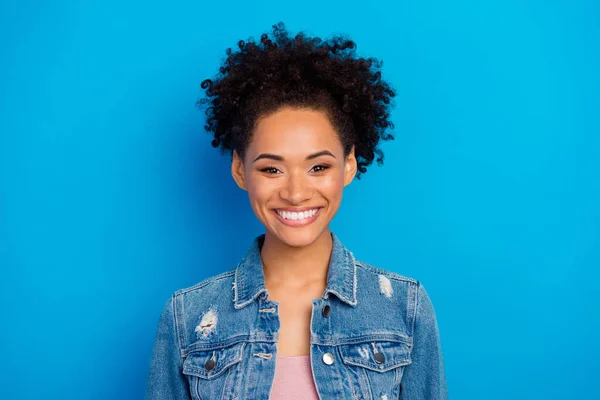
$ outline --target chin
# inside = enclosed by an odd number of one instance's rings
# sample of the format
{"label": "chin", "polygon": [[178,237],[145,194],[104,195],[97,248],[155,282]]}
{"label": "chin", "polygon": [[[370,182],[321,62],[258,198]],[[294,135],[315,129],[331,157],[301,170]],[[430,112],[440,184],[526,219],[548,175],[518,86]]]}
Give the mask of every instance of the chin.
{"label": "chin", "polygon": [[275,236],[282,242],[291,247],[303,247],[311,245],[314,242],[323,234],[324,229],[314,229],[313,227],[309,228],[291,228],[287,227],[283,229],[272,230],[270,231],[271,235]]}

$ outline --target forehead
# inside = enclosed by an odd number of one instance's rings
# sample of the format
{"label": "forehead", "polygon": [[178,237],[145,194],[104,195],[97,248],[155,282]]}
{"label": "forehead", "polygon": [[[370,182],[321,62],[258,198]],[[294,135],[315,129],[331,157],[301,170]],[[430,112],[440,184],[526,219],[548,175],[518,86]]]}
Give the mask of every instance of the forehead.
{"label": "forehead", "polygon": [[248,149],[248,153],[257,153],[268,152],[292,155],[296,154],[304,156],[308,152],[317,151],[327,149],[333,152],[343,151],[342,146],[337,133],[324,112],[310,109],[300,109],[284,108],[259,119],[252,136],[252,140]]}

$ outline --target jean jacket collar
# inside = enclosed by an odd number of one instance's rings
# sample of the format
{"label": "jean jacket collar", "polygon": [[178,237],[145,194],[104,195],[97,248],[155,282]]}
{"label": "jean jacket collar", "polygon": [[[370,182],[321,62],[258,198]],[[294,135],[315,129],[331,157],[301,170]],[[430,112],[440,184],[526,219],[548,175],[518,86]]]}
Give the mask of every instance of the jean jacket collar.
{"label": "jean jacket collar", "polygon": [[[236,309],[240,309],[253,302],[262,294],[265,299],[269,295],[266,287],[263,266],[260,251],[266,235],[262,234],[255,238],[254,242],[236,268],[234,284],[234,305]],[[346,304],[353,306],[357,306],[356,294],[357,280],[355,258],[350,251],[346,249],[336,235],[331,233],[333,244],[327,278],[327,285],[322,298],[327,298],[329,294],[333,294]]]}

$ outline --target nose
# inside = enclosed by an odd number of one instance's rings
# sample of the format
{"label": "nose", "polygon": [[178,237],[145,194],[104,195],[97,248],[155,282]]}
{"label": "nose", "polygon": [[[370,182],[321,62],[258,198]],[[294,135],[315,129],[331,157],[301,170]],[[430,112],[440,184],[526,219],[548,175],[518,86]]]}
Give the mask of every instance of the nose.
{"label": "nose", "polygon": [[279,192],[280,198],[287,201],[292,204],[296,205],[301,204],[312,197],[313,191],[309,183],[305,178],[302,173],[294,173],[287,176]]}

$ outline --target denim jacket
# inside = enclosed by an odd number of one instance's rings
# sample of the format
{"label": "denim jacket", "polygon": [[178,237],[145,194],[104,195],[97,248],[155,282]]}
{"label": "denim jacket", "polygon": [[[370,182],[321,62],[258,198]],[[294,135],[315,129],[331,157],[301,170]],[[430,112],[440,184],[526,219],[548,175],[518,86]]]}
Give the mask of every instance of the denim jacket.
{"label": "denim jacket", "polygon": [[[410,400],[431,399],[447,399],[447,389],[438,326],[433,306],[423,285],[418,281],[356,260],[332,232],[333,245],[325,290],[321,298],[313,299],[310,329],[310,360],[314,381],[320,399]],[[260,253],[265,234],[258,236],[236,268],[209,278],[191,287],[176,291],[167,302],[160,318],[150,366],[146,396],[147,400],[188,399],[200,400],[268,399],[274,378],[277,352],[276,346],[280,325],[277,302],[268,299]]]}

